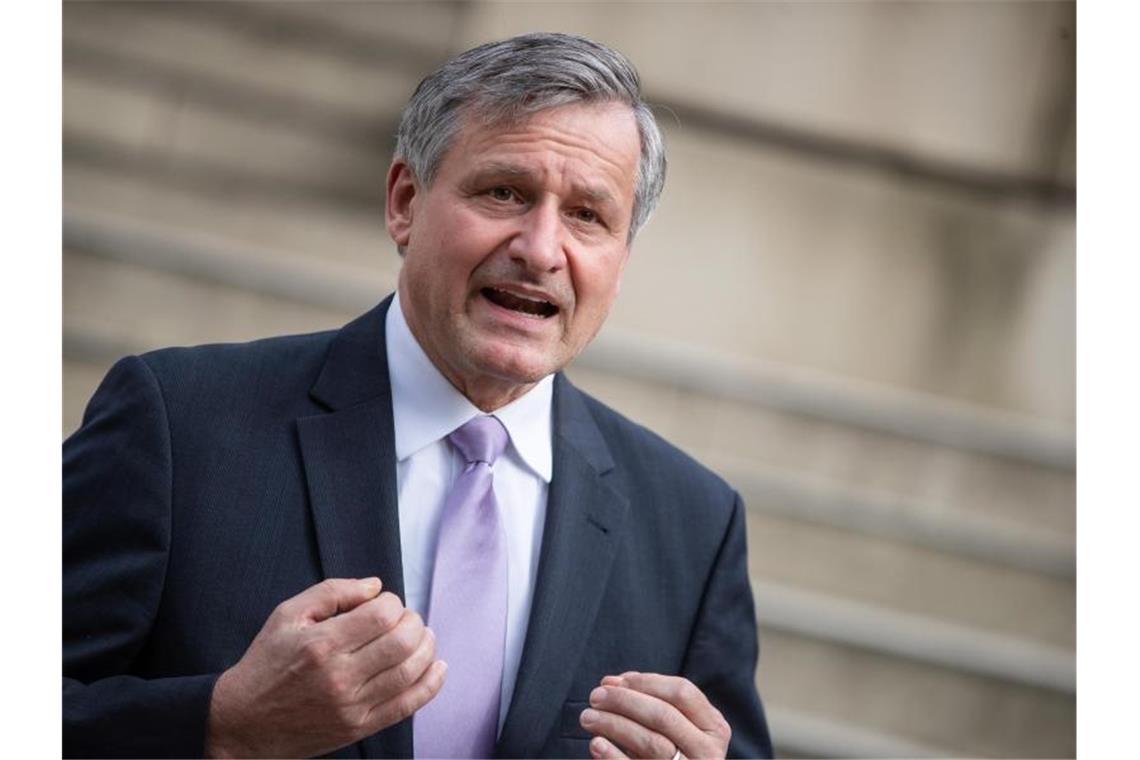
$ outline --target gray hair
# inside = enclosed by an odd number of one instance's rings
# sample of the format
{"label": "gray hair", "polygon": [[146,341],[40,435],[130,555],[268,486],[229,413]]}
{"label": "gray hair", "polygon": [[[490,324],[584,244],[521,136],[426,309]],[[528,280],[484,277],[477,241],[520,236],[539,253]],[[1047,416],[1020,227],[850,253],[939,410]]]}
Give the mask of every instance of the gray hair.
{"label": "gray hair", "polygon": [[543,110],[573,103],[621,102],[630,106],[636,119],[641,145],[629,237],[630,242],[649,218],[663,190],[666,170],[665,145],[653,114],[641,96],[640,78],[630,61],[620,52],[583,37],[558,33],[530,33],[475,47],[446,62],[421,82],[403,112],[397,134],[395,157],[406,162],[417,179],[429,186],[464,117],[469,114],[488,123],[512,122]]}

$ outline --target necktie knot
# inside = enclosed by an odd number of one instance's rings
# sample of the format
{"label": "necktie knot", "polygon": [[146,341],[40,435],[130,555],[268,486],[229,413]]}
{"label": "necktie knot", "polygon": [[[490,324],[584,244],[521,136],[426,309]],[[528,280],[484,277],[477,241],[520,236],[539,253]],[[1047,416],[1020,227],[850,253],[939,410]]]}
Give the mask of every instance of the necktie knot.
{"label": "necktie knot", "polygon": [[492,416],[476,416],[450,434],[448,438],[468,464],[482,462],[492,465],[503,452],[509,439],[506,429],[498,419]]}

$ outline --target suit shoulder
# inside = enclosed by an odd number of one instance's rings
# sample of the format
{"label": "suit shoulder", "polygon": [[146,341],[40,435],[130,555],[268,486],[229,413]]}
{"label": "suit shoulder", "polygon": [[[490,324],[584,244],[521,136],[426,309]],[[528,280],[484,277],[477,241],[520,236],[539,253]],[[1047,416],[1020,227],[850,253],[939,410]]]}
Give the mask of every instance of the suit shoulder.
{"label": "suit shoulder", "polygon": [[319,368],[337,331],[336,329],[312,333],[272,337],[237,343],[218,343],[181,347],[169,347],[143,353],[139,357],[153,373],[161,379],[203,375],[222,377],[229,373],[241,373],[251,370],[277,366],[290,367],[293,372],[308,366]]}
{"label": "suit shoulder", "polygon": [[243,343],[223,343],[165,348],[141,354],[137,359],[150,373],[170,413],[192,420],[208,413],[231,414],[238,408],[280,409],[304,403],[323,366],[337,330],[316,333],[266,338]]}

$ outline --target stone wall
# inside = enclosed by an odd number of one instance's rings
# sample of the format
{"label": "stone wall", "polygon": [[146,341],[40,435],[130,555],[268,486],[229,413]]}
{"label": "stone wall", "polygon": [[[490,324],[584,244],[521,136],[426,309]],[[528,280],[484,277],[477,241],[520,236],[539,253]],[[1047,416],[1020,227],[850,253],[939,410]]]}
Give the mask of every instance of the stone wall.
{"label": "stone wall", "polygon": [[660,208],[634,247],[618,304],[598,341],[568,372],[577,382],[725,473],[748,501],[751,565],[763,640],[758,684],[770,710],[778,751],[784,756],[1072,756],[1075,752],[1074,378],[1075,14],[1073,3],[180,3],[67,3],[64,7],[64,433],[77,427],[86,400],[115,357],[164,345],[237,340],[338,326],[393,288],[399,260],[383,229],[383,181],[399,111],[421,76],[454,52],[486,40],[536,29],[578,32],[617,46],[635,60],[667,136],[671,173]]}

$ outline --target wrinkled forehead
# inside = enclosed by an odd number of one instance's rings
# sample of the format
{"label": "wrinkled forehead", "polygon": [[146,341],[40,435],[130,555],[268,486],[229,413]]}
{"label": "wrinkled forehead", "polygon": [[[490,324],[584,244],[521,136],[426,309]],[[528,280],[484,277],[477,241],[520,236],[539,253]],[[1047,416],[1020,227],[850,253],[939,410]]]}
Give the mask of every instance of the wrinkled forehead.
{"label": "wrinkled forehead", "polygon": [[603,102],[599,103],[576,103],[537,111],[520,118],[499,121],[469,120],[459,131],[447,158],[452,168],[496,173],[506,178],[556,168],[584,179],[590,178],[609,187],[596,192],[623,195],[632,194],[640,155],[640,138],[633,111],[623,103]]}

